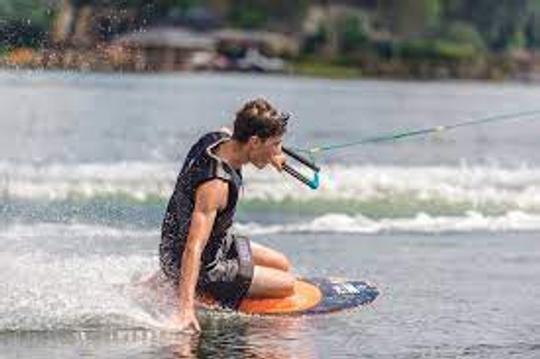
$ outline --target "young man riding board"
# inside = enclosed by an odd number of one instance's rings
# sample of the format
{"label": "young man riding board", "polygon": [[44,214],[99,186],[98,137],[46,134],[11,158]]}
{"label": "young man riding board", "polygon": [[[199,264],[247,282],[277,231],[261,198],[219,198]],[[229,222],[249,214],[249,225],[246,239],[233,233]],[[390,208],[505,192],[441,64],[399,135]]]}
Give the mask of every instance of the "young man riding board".
{"label": "young man riding board", "polygon": [[280,171],[285,161],[282,152],[282,138],[286,131],[288,116],[279,113],[270,103],[262,98],[247,102],[237,113],[232,134],[225,131],[211,132],[200,138],[190,150],[178,177],[174,192],[168,204],[162,227],[162,238],[160,246],[160,263],[163,273],[176,286],[180,304],[171,319],[173,325],[179,330],[191,329],[201,331],[195,312],[196,294],[210,293],[223,306],[236,309],[244,297],[284,297],[293,293],[294,277],[289,273],[290,265],[288,259],[281,253],[251,241],[244,237],[231,233],[231,227],[242,182],[241,168],[249,163],[260,169],[270,164]]}

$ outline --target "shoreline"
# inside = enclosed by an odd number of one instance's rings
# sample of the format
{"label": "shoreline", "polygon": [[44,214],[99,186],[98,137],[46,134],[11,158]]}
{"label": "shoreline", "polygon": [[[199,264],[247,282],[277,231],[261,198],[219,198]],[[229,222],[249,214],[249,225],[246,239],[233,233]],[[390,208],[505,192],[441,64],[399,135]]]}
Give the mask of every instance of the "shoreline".
{"label": "shoreline", "polygon": [[470,62],[456,63],[434,60],[409,61],[401,59],[395,60],[366,62],[366,66],[354,66],[340,63],[340,59],[324,60],[312,58],[294,59],[289,61],[283,71],[243,71],[236,69],[183,69],[164,71],[141,70],[133,67],[131,63],[118,60],[118,53],[112,53],[106,48],[56,51],[49,49],[36,50],[27,48],[18,48],[0,55],[0,70],[62,71],[70,71],[84,73],[123,74],[207,73],[224,74],[254,74],[341,80],[362,80],[415,81],[423,82],[440,81],[466,81],[494,83],[502,82],[532,84],[540,83],[540,73],[534,65],[534,71],[528,71],[517,61],[512,61],[509,56],[486,56]]}

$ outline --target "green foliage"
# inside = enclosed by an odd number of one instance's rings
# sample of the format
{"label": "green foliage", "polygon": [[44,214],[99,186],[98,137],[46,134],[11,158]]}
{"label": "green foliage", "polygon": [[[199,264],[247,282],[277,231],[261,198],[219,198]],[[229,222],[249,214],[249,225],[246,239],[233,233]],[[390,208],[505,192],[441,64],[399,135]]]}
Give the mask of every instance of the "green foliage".
{"label": "green foliage", "polygon": [[292,72],[308,76],[312,76],[332,78],[344,78],[348,79],[362,76],[362,71],[358,68],[348,66],[344,66],[338,63],[340,62],[334,63],[322,62],[319,60],[312,58],[310,58],[300,61],[292,63]]}
{"label": "green foliage", "polygon": [[532,5],[538,2],[535,0],[499,0],[495,2],[491,0],[477,0],[473,1],[459,0],[448,1],[451,6],[447,4],[445,10],[445,15],[448,20],[459,20],[468,22],[474,25],[478,30],[489,48],[496,51],[504,50],[520,43],[514,38],[518,32],[523,32],[527,24]]}
{"label": "green foliage", "polygon": [[42,46],[46,39],[46,34],[52,23],[53,19],[53,11],[40,0],[4,0],[0,2],[0,46],[9,47],[27,46],[36,47]]}
{"label": "green foliage", "polygon": [[313,54],[320,50],[324,45],[328,39],[328,31],[324,25],[321,24],[320,23],[316,33],[307,37],[304,41],[303,48],[303,52],[308,55]]}
{"label": "green foliage", "polygon": [[424,0],[420,3],[423,9],[422,11],[426,25],[429,27],[437,27],[439,24],[441,15],[442,7],[441,0]]}
{"label": "green foliage", "polygon": [[184,12],[195,6],[200,5],[201,1],[195,0],[159,0],[157,5],[165,10],[166,9],[179,9]]}
{"label": "green foliage", "polygon": [[[519,48],[540,49],[540,0],[379,0],[374,4],[363,7],[367,2],[359,1],[267,0],[77,0],[79,4],[95,3],[99,6],[131,7],[139,10],[142,18],[156,20],[148,23],[157,24],[173,12],[177,14],[199,6],[214,10],[225,17],[225,26],[255,29],[263,28],[287,32],[300,33],[306,10],[309,6],[331,6],[345,4],[354,9],[337,21],[323,21],[318,31],[305,39],[303,49],[305,54],[317,54],[331,41],[329,48],[338,52],[335,56],[354,57],[369,52],[380,59],[395,59],[401,57],[408,59],[443,59],[457,61],[472,58],[486,52],[496,52]],[[4,44],[8,42],[5,35],[12,35],[9,41],[16,44],[38,44],[34,38],[41,39],[51,26],[54,15],[53,10],[47,6],[51,0],[0,0],[0,41],[3,34]],[[27,28],[18,34],[13,33],[21,28]],[[375,26],[375,32],[370,25]]]}
{"label": "green foliage", "polygon": [[3,20],[0,24],[7,22],[20,22],[34,25],[47,30],[51,23],[53,18],[53,9],[47,6],[44,1],[38,0],[2,0],[0,3],[0,19]]}
{"label": "green foliage", "polygon": [[263,27],[271,23],[279,23],[281,27],[289,30],[295,28],[301,21],[307,7],[312,2],[307,0],[237,0],[233,1],[224,1],[225,8],[229,8],[229,18],[231,25],[244,28],[254,28]]}
{"label": "green foliage", "polygon": [[526,46],[530,48],[540,48],[540,0],[531,0],[530,9],[531,14],[526,25],[524,34],[526,41]]}
{"label": "green foliage", "polygon": [[527,43],[525,35],[523,31],[517,31],[508,39],[507,44],[507,48],[512,49],[512,48],[519,49],[525,48]]}
{"label": "green foliage", "polygon": [[482,37],[479,33],[474,26],[468,23],[460,21],[454,21],[445,26],[443,30],[440,35],[442,39],[459,44],[470,44],[474,48],[478,50],[485,50],[486,46]]}
{"label": "green foliage", "polygon": [[367,19],[363,16],[349,15],[342,23],[338,24],[337,29],[339,40],[341,50],[346,53],[361,49],[368,41],[368,36]]}
{"label": "green foliage", "polygon": [[435,41],[433,46],[435,55],[439,58],[445,60],[455,61],[466,60],[470,60],[474,58],[478,53],[476,49],[470,44],[463,44],[441,40]]}
{"label": "green foliage", "polygon": [[232,8],[230,19],[234,26],[244,28],[254,28],[263,26],[266,22],[268,20],[267,15],[262,9],[249,3],[244,6],[236,6]]}
{"label": "green foliage", "polygon": [[441,4],[443,0],[379,0],[379,6],[380,16],[392,32],[402,35],[422,33],[428,29],[433,28],[438,26],[443,8]]}
{"label": "green foliage", "polygon": [[406,41],[398,45],[398,54],[405,59],[437,60],[460,61],[473,59],[478,54],[478,50],[474,48],[471,44],[462,44],[445,40],[437,39],[418,39],[414,40]]}

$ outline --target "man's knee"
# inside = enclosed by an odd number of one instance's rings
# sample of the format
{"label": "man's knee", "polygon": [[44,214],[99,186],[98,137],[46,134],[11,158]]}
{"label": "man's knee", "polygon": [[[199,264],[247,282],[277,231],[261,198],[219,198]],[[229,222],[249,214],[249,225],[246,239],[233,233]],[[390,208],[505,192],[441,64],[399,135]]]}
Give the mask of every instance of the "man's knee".
{"label": "man's knee", "polygon": [[288,258],[283,254],[277,251],[275,251],[267,258],[268,262],[263,262],[262,265],[267,265],[271,267],[285,272],[289,272],[291,269],[291,264]]}
{"label": "man's knee", "polygon": [[293,294],[295,279],[291,273],[282,271],[278,269],[261,266],[256,266],[254,272],[254,277],[248,292],[249,296],[254,297],[271,297],[275,298],[284,297]]}
{"label": "man's knee", "polygon": [[279,269],[284,270],[282,271],[289,272],[291,269],[291,264],[289,260],[285,255],[280,253],[278,264],[279,262]]}
{"label": "man's knee", "polygon": [[286,297],[292,295],[294,292],[294,287],[295,279],[293,275],[287,272],[281,272],[279,278],[279,284],[274,290],[273,296],[280,297]]}
{"label": "man's knee", "polygon": [[285,273],[284,276],[283,296],[288,296],[293,294],[294,292],[295,277],[291,274],[289,273]]}
{"label": "man's knee", "polygon": [[254,256],[254,260],[256,264],[273,268],[288,272],[290,271],[292,267],[290,262],[286,256],[282,253],[276,250],[252,242],[252,248]]}

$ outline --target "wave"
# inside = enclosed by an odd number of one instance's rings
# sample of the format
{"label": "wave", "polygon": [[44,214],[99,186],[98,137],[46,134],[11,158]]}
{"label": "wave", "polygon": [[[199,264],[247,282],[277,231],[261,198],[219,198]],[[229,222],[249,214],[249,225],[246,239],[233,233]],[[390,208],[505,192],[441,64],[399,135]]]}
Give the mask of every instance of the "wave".
{"label": "wave", "polygon": [[[145,297],[131,284],[157,269],[157,247],[158,231],[120,228],[77,223],[69,224],[38,223],[11,225],[0,229],[0,240],[4,245],[0,255],[0,333],[36,331],[58,331],[115,329],[164,329],[166,312],[149,310],[145,303]],[[540,216],[514,211],[501,216],[489,217],[472,211],[461,217],[433,217],[421,213],[412,218],[374,220],[360,215],[329,214],[307,221],[283,225],[265,225],[258,223],[240,223],[235,230],[255,236],[278,234],[298,235],[307,234],[339,233],[363,235],[372,235],[380,233],[443,233],[489,231],[497,232],[506,231],[516,232],[540,230]],[[117,242],[119,238],[130,238],[130,242],[140,243],[140,237],[151,237],[151,251],[138,249],[136,254],[112,251],[108,253],[88,251],[82,244],[81,239],[91,237],[100,241],[109,239]],[[59,247],[50,252],[45,249],[54,237],[60,237],[78,250],[66,251]],[[103,243],[92,241],[89,245],[93,247],[103,247]],[[34,242],[27,245],[23,251],[17,242]]]}
{"label": "wave", "polygon": [[148,273],[155,269],[155,258],[136,256],[111,256],[71,257],[63,258],[35,252],[23,255],[10,253],[0,253],[0,277],[2,285],[0,287],[0,332],[48,331],[102,328],[124,328],[151,327],[156,320],[142,308],[134,305],[128,293],[121,289],[127,283],[131,283],[133,274]]}
{"label": "wave", "polygon": [[[29,225],[19,224],[0,229],[0,240],[4,245],[0,255],[0,333],[36,331],[57,331],[117,329],[164,329],[166,312],[150,310],[146,302],[146,294],[142,293],[133,285],[139,278],[155,271],[158,267],[157,248],[158,231],[152,231],[80,224],[62,224],[41,223]],[[363,235],[372,235],[380,233],[443,233],[489,231],[497,232],[506,231],[516,232],[540,230],[540,216],[521,212],[510,212],[503,216],[490,217],[470,211],[467,215],[459,217],[432,217],[423,213],[411,218],[373,220],[360,215],[329,214],[307,221],[284,225],[265,225],[257,223],[237,224],[236,230],[254,236],[277,234],[299,235],[308,234],[339,233]],[[120,238],[132,237],[130,241],[140,243],[140,237],[153,236],[147,247],[153,250],[138,249],[136,254],[113,251],[106,253],[102,251],[93,252],[82,246],[84,238],[91,237],[100,241],[111,239],[115,242]],[[64,251],[61,247],[50,252],[46,250],[54,237],[61,237],[77,250]],[[103,247],[103,242],[92,241],[88,246]],[[21,242],[31,242],[21,251]]]}
{"label": "wave", "polygon": [[37,165],[31,164],[16,164],[5,162],[0,164],[0,194],[8,198],[51,200],[84,199],[113,196],[123,196],[138,201],[145,201],[153,197],[164,198],[170,194],[176,174],[174,165],[166,163],[161,164],[137,162],[125,162],[109,164],[94,163],[70,165],[66,164]]}
{"label": "wave", "polygon": [[[338,233],[372,234],[387,233],[416,233],[420,234],[439,233],[474,232],[517,232],[540,231],[540,214],[534,214],[518,211],[510,211],[503,215],[489,216],[474,211],[470,211],[460,216],[432,216],[425,213],[419,213],[412,217],[406,218],[388,218],[374,219],[361,215],[350,215],[337,213],[327,214],[310,219],[283,224],[267,224],[256,222],[238,222],[234,224],[234,230],[247,235],[254,236],[273,234]],[[21,241],[48,238],[66,238],[73,242],[80,238],[88,238],[98,240],[119,240],[123,239],[136,240],[146,239],[155,244],[159,241],[160,233],[159,228],[154,229],[136,228],[120,228],[111,226],[77,223],[36,223],[28,224],[20,223],[0,227],[0,239],[4,240]]]}
{"label": "wave", "polygon": [[[458,215],[470,210],[488,214],[501,214],[511,211],[540,212],[540,169],[525,166],[516,168],[503,168],[495,166],[417,167],[382,166],[368,165],[358,166],[328,165],[323,168],[321,189],[314,191],[309,189],[288,177],[269,170],[259,171],[249,168],[245,172],[245,188],[241,195],[240,205],[247,210],[282,210],[320,214],[334,212],[353,214],[361,213],[370,217],[409,216],[422,212],[434,215]],[[80,203],[103,200],[111,202],[139,204],[164,203],[172,192],[176,176],[177,165],[170,163],[154,163],[132,162],[105,164],[94,163],[69,165],[65,164],[38,165],[3,162],[0,166],[0,196],[4,203],[23,200],[34,202],[69,201]]]}
{"label": "wave", "polygon": [[150,230],[139,228],[122,228],[110,226],[84,223],[61,223],[39,222],[37,223],[17,223],[6,226],[0,230],[0,239],[19,240],[39,238],[51,238],[66,237],[72,240],[83,237],[88,238],[127,239],[132,239],[153,237],[156,238],[160,236],[158,230]]}
{"label": "wave", "polygon": [[286,233],[332,233],[365,234],[396,233],[407,233],[430,234],[469,232],[511,232],[540,231],[540,216],[517,211],[513,211],[501,216],[486,216],[477,212],[469,211],[463,216],[446,216],[434,217],[421,212],[412,218],[385,218],[376,220],[360,215],[351,216],[344,214],[327,214],[306,222],[281,225],[263,225],[256,223],[237,224],[237,229],[242,232],[253,235],[258,235]]}

